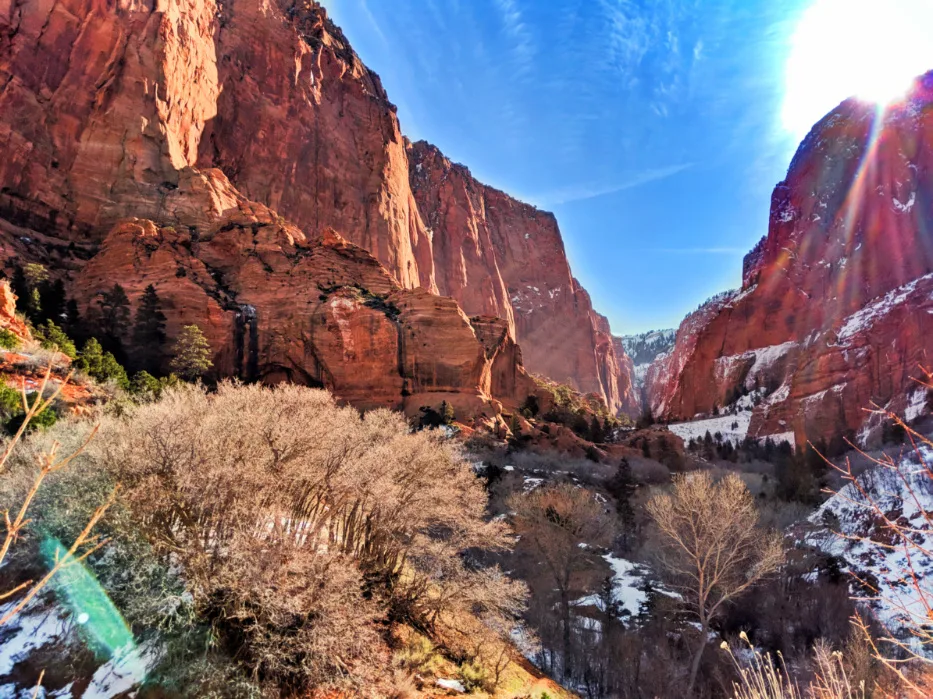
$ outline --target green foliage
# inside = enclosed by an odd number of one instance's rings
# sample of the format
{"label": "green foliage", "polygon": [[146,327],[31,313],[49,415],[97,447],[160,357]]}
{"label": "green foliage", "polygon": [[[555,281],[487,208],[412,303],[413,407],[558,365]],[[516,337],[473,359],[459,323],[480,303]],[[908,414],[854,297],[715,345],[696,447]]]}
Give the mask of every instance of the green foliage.
{"label": "green foliage", "polygon": [[77,358],[77,351],[74,343],[61,328],[50,319],[43,324],[37,327],[35,332],[35,336],[43,348],[57,350],[72,359]]}
{"label": "green foliage", "polygon": [[104,352],[100,342],[95,338],[90,338],[84,346],[75,363],[75,367],[100,382],[114,381],[120,388],[129,389],[129,380],[125,370],[111,352]]}
{"label": "green foliage", "polygon": [[136,364],[143,370],[158,373],[161,363],[166,336],[165,329],[166,317],[161,309],[161,302],[154,286],[150,284],[146,288],[137,308],[133,329],[133,341],[135,352]]}
{"label": "green foliage", "polygon": [[142,398],[151,399],[158,398],[161,393],[162,387],[162,383],[155,377],[145,370],[135,373],[130,383],[130,392]]}
{"label": "green foliage", "polygon": [[23,274],[29,287],[32,288],[38,288],[44,282],[48,280],[49,276],[47,269],[42,264],[36,263],[28,263],[23,268]]}
{"label": "green foliage", "polygon": [[[44,430],[54,426],[58,420],[58,413],[51,407],[50,407],[35,415],[30,421],[27,430],[31,431],[39,429]],[[15,434],[21,426],[25,418],[25,413],[21,411],[13,415],[6,423],[6,429],[11,434]],[[30,399],[35,401],[35,395]]]}
{"label": "green foliage", "polygon": [[5,329],[0,329],[0,348],[12,350],[17,350],[20,346],[20,340],[14,333],[9,330],[4,328]]}
{"label": "green foliage", "polygon": [[440,411],[440,415],[445,425],[450,425],[454,422],[456,417],[454,407],[445,400],[441,402]]}
{"label": "green foliage", "polygon": [[170,365],[173,371],[181,378],[188,381],[193,381],[203,376],[213,365],[210,359],[210,345],[200,329],[197,325],[188,325],[183,328],[174,345],[173,358]]}
{"label": "green foliage", "polygon": [[419,635],[412,636],[402,649],[395,653],[394,660],[400,667],[413,672],[428,674],[434,674],[442,664],[442,658],[428,638]]}
{"label": "green foliage", "polygon": [[21,392],[8,385],[5,381],[0,381],[0,415],[6,420],[23,411]]}
{"label": "green foliage", "polygon": [[489,676],[485,667],[478,661],[470,661],[461,665],[459,669],[459,674],[460,680],[467,692],[484,691],[489,685]]}

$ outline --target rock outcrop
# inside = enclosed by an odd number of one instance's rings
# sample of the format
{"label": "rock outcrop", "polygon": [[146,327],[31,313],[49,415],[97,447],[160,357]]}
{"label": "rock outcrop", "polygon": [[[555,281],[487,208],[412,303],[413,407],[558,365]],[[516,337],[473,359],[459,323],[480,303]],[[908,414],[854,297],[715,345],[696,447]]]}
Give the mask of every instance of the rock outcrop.
{"label": "rock outcrop", "polygon": [[632,388],[631,362],[613,341],[607,319],[594,311],[589,295],[572,275],[555,217],[475,180],[466,167],[451,162],[435,147],[422,141],[409,145],[411,187],[433,244],[435,279],[439,293],[455,298],[467,313],[493,315],[505,319],[512,337],[522,345],[525,363],[529,370],[571,385],[576,391],[599,395],[613,412],[638,413],[638,401]]}
{"label": "rock outcrop", "polygon": [[[171,337],[184,322],[201,325],[214,347],[218,372],[272,381],[283,379],[324,384],[355,404],[412,407],[419,395],[444,396],[473,413],[488,410],[495,397],[513,403],[534,389],[522,366],[521,340],[531,368],[600,395],[615,409],[624,408],[628,384],[623,363],[614,354],[608,328],[570,274],[554,218],[495,193],[503,215],[493,233],[475,242],[491,273],[499,263],[506,273],[469,274],[463,285],[452,282],[460,271],[452,254],[462,233],[458,219],[427,229],[411,184],[418,181],[396,114],[377,76],[366,68],[318,3],[309,0],[117,2],[26,0],[0,4],[0,192],[0,252],[4,259],[40,260],[66,279],[70,292],[87,308],[98,291],[119,281],[133,300],[151,282],[165,300]],[[535,283],[551,293],[547,313],[517,314],[513,295],[528,299]],[[436,249],[431,237],[449,242]]]}
{"label": "rock outcrop", "polygon": [[687,419],[733,402],[741,394],[757,389],[763,396],[751,419],[751,436],[793,432],[799,442],[858,430],[867,439],[871,425],[864,410],[873,404],[898,411],[926,410],[915,380],[931,362],[933,321],[929,312],[933,265],[933,73],[919,79],[905,100],[884,110],[855,100],[847,100],[815,126],[795,155],[785,180],[774,190],[768,234],[744,260],[742,290],[717,297],[686,319],[678,331],[674,349],[655,363],[648,376],[649,400],[656,416],[670,420]]}
{"label": "rock outcrop", "polygon": [[[328,388],[342,399],[364,408],[387,407],[415,413],[422,405],[437,406],[443,399],[451,403],[462,418],[500,411],[496,398],[516,406],[536,388],[522,368],[520,351],[506,338],[491,339],[487,323],[478,323],[479,332],[452,299],[436,296],[423,289],[404,290],[377,260],[330,229],[312,240],[269,208],[233,194],[223,174],[217,169],[189,174],[171,197],[176,211],[194,211],[177,226],[160,225],[148,219],[126,219],[111,228],[97,254],[75,274],[71,287],[80,307],[87,308],[118,279],[134,305],[147,285],[153,285],[161,297],[171,337],[185,324],[198,324],[213,347],[217,374],[267,382],[287,381]],[[195,227],[210,199],[204,188],[233,196],[235,200],[211,225]]]}
{"label": "rock outcrop", "polygon": [[0,330],[4,330],[11,334],[21,341],[32,339],[30,331],[26,324],[16,312],[16,304],[17,298],[11,288],[10,283],[6,280],[0,280]]}
{"label": "rock outcrop", "polygon": [[511,336],[496,337],[494,320],[470,321],[453,300],[435,295],[430,245],[409,187],[407,155],[394,111],[376,77],[364,67],[317,3],[179,2],[102,5],[85,0],[50,4],[28,1],[0,6],[0,171],[0,215],[4,257],[41,260],[65,280],[82,311],[94,307],[97,294],[120,282],[134,306],[146,285],[154,285],[163,301],[169,338],[185,324],[198,324],[210,342],[217,374],[271,382],[287,380],[329,387],[341,398],[362,407],[386,406],[410,411],[448,399],[461,417],[495,415],[502,401],[518,406],[534,388]]}

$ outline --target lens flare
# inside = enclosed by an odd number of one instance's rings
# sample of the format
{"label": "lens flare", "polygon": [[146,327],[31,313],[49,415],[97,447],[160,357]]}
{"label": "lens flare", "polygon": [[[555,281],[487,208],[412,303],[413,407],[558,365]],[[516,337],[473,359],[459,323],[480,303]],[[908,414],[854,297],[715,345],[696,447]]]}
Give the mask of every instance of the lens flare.
{"label": "lens flare", "polygon": [[[75,561],[62,568],[52,580],[51,585],[58,599],[70,612],[78,625],[79,632],[98,657],[109,659],[115,656],[124,656],[136,650],[133,634],[120,613],[94,575],[82,562]],[[48,565],[54,565],[56,561],[68,555],[68,549],[55,538],[49,537],[42,542],[41,551]]]}
{"label": "lens flare", "polygon": [[819,119],[847,97],[855,97],[882,105],[895,101],[906,93],[915,77],[933,68],[933,42],[928,38],[929,27],[933,25],[933,2],[925,0],[817,0],[802,14],[793,34],[785,70],[785,95],[781,116],[784,128],[796,137],[805,134]]}

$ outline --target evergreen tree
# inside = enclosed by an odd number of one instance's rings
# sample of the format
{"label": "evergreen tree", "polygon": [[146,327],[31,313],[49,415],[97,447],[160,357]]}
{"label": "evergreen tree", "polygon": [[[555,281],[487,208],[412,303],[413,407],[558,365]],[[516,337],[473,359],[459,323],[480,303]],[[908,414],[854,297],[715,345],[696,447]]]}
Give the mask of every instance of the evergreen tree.
{"label": "evergreen tree", "polygon": [[628,459],[622,458],[613,477],[606,484],[606,490],[616,499],[616,510],[622,530],[623,545],[627,548],[634,533],[636,521],[634,508],[631,502],[638,485],[634,478]]}
{"label": "evergreen tree", "polygon": [[145,370],[136,373],[132,378],[130,385],[130,390],[140,401],[152,400],[158,398],[162,389],[162,383],[155,377]]}
{"label": "evergreen tree", "polygon": [[67,301],[64,282],[59,278],[54,281],[46,280],[39,285],[39,293],[41,308],[40,314],[43,320],[50,319],[57,323],[62,323],[65,315]]}
{"label": "evergreen tree", "polygon": [[63,330],[52,319],[48,319],[45,323],[37,327],[34,334],[36,338],[44,349],[55,349],[73,359],[77,357],[77,351],[74,343]]}
{"label": "evergreen tree", "polygon": [[38,263],[29,263],[21,268],[17,268],[14,278],[14,291],[19,297],[19,304],[27,318],[37,324],[43,320],[40,288],[48,279],[48,272],[44,266]]}
{"label": "evergreen tree", "polygon": [[63,328],[67,334],[75,340],[79,344],[83,344],[88,338],[84,336],[84,329],[81,322],[81,318],[77,303],[73,298],[66,301],[65,314],[63,321]]}
{"label": "evergreen tree", "polygon": [[456,417],[454,407],[445,400],[441,402],[440,411],[441,417],[444,424],[449,425],[453,423]]}
{"label": "evergreen tree", "polygon": [[172,370],[181,378],[189,381],[193,381],[201,377],[213,366],[210,357],[210,345],[197,325],[188,325],[183,328],[175,343],[171,365]]}
{"label": "evergreen tree", "polygon": [[125,370],[112,353],[104,351],[102,346],[96,338],[91,338],[85,344],[74,363],[77,369],[84,372],[98,381],[102,382],[113,381],[120,387],[125,389],[129,387],[129,380]]}
{"label": "evergreen tree", "polygon": [[98,321],[101,337],[101,345],[105,350],[110,352],[120,360],[124,359],[123,339],[127,334],[129,328],[130,316],[129,300],[122,286],[115,283],[111,290],[100,294],[97,303],[100,315]]}
{"label": "evergreen tree", "polygon": [[589,441],[596,443],[601,443],[605,442],[606,436],[605,431],[598,417],[594,415],[591,422],[589,433]]}
{"label": "evergreen tree", "polygon": [[146,288],[137,308],[133,330],[133,343],[135,347],[136,365],[147,374],[158,374],[160,369],[163,355],[163,349],[166,337],[165,330],[166,317],[161,309],[161,302],[154,286],[150,284]]}

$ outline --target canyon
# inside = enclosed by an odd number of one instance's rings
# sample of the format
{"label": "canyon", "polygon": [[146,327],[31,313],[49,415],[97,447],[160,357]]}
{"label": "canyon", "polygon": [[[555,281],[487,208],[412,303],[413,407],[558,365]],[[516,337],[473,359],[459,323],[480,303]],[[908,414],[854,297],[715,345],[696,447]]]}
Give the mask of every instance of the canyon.
{"label": "canyon", "polygon": [[685,319],[678,330],[674,347],[653,362],[647,373],[647,397],[655,417],[667,421],[688,420],[723,409],[750,392],[757,393],[748,436],[792,437],[798,443],[844,434],[869,442],[880,427],[881,417],[866,411],[876,406],[913,418],[927,412],[927,388],[920,383],[929,367],[933,321],[933,250],[929,233],[933,214],[933,156],[928,146],[933,138],[933,73],[918,79],[905,99],[884,109],[853,99],[842,103],[814,127],[799,147],[784,180],[773,191],[768,233],[744,259],[742,289],[715,296]]}
{"label": "canyon", "polygon": [[810,438],[872,431],[864,407],[925,412],[925,391],[914,382],[928,362],[933,260],[928,231],[933,215],[930,142],[933,137],[933,77],[920,78],[906,101],[883,112],[853,99],[843,103],[813,128],[773,194],[768,235],[745,257],[742,289],[717,296],[684,320],[673,341],[663,332],[635,363],[570,269],[556,218],[482,183],[428,142],[409,142],[383,86],[316,2],[238,0],[234,2],[121,2],[106,7],[88,0],[50,4],[32,1],[0,3],[0,253],[6,264],[39,261],[59,277],[84,312],[115,282],[125,287],[132,305],[150,283],[163,299],[170,339],[187,323],[200,326],[211,344],[216,375],[324,386],[359,407],[387,406],[413,413],[448,400],[463,418],[495,419],[503,407],[513,411],[538,390],[534,373],[601,400],[612,414],[639,415],[644,403],[658,421],[675,422],[711,414],[753,391],[757,396],[748,436]]}
{"label": "canyon", "polygon": [[407,141],[379,77],[367,68],[317,2],[239,0],[100,3],[74,0],[51,4],[31,1],[0,3],[0,202],[0,240],[5,263],[36,261],[63,278],[83,312],[92,307],[99,293],[119,282],[134,306],[146,285],[153,284],[163,302],[170,339],[186,324],[198,324],[210,342],[217,375],[272,382],[286,380],[325,386],[359,407],[385,406],[413,411],[448,400],[462,416],[495,416],[504,404],[515,408],[537,389],[529,373],[541,374],[601,399],[613,413],[638,411],[628,358],[613,342],[607,319],[594,311],[588,295],[572,276],[555,218],[475,181],[466,168],[451,164],[435,147]]}

